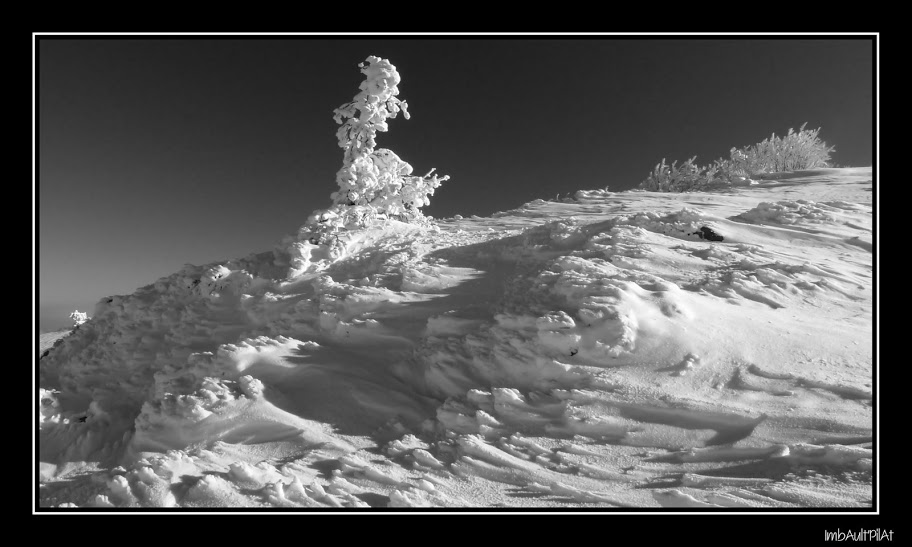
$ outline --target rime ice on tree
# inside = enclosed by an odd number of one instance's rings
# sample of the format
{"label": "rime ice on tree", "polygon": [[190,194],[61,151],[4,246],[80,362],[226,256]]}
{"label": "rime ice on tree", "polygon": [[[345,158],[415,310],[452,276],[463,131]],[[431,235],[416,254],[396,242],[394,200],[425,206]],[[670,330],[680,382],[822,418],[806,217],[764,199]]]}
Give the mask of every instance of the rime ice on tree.
{"label": "rime ice on tree", "polygon": [[88,319],[87,313],[76,310],[70,314],[68,317],[74,321],[74,327],[85,323]]}
{"label": "rime ice on tree", "polygon": [[336,177],[339,188],[332,196],[334,206],[328,210],[314,215],[310,220],[319,223],[329,223],[339,228],[365,226],[373,219],[392,219],[408,222],[419,222],[424,218],[418,208],[429,204],[429,196],[449,176],[439,177],[433,174],[434,168],[424,177],[411,176],[413,167],[386,148],[375,149],[377,132],[388,131],[388,120],[396,117],[400,111],[408,119],[407,103],[398,99],[400,77],[395,67],[387,60],[371,56],[358,65],[366,78],[360,85],[361,91],[349,102],[334,110],[334,120],[341,125],[337,133],[339,145],[344,151],[343,164]]}
{"label": "rime ice on tree", "polygon": [[290,277],[295,277],[320,260],[338,258],[345,251],[344,232],[368,227],[376,220],[400,221],[416,225],[427,225],[428,219],[418,210],[429,203],[429,197],[439,185],[450,177],[434,175],[434,168],[424,176],[412,176],[412,167],[391,150],[375,148],[377,132],[388,130],[388,120],[396,117],[400,111],[408,119],[407,103],[398,99],[400,77],[395,67],[387,60],[371,55],[359,66],[366,79],[360,84],[360,92],[349,102],[334,110],[334,120],[341,125],[337,133],[339,145],[344,151],[342,167],[335,176],[340,189],[332,194],[333,205],[327,209],[315,211],[295,237],[286,238],[281,251],[287,254],[287,263],[290,267]]}

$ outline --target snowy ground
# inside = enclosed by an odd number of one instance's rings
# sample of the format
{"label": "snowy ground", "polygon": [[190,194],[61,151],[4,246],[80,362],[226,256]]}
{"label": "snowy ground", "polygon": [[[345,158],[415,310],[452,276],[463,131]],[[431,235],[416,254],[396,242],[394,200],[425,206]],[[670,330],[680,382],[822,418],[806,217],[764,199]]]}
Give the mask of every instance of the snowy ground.
{"label": "snowy ground", "polygon": [[65,331],[60,331],[44,333],[39,334],[38,345],[38,352],[39,356],[52,348],[56,341],[64,337],[71,332],[67,330]]}
{"label": "snowy ground", "polygon": [[[292,271],[280,253],[267,252],[224,263],[188,268],[129,295],[102,301],[89,321],[62,339],[38,362],[39,416],[37,501],[40,507],[189,508],[229,507],[322,508],[660,508],[868,508],[872,506],[873,265],[871,168],[796,172],[716,193],[677,194],[583,191],[562,202],[536,201],[489,218],[443,219],[435,230],[391,222],[348,235],[345,255],[332,261],[304,245],[305,264]],[[705,226],[725,239],[711,242],[697,234]]]}

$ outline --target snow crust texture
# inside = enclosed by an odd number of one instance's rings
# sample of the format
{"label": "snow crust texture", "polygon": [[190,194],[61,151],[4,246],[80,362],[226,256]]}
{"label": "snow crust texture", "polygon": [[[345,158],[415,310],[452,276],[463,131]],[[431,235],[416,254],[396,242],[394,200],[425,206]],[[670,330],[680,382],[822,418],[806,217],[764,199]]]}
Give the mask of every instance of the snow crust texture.
{"label": "snow crust texture", "polygon": [[[129,295],[104,298],[87,321],[56,341],[38,361],[39,505],[45,508],[267,507],[308,509],[554,507],[698,507],[703,508],[870,507],[872,492],[872,214],[870,169],[831,169],[712,194],[582,191],[562,202],[537,201],[487,218],[457,218],[414,224],[388,218],[340,231],[335,251],[302,240],[238,260],[187,267]],[[369,65],[363,93],[394,98],[397,79],[389,67]],[[703,227],[722,237],[718,242],[703,238]]]}

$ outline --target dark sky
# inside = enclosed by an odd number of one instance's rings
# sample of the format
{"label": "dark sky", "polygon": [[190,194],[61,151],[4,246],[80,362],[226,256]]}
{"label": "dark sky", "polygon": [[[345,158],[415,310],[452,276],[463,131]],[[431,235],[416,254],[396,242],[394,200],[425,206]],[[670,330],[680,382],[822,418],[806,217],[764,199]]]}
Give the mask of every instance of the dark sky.
{"label": "dark sky", "polygon": [[371,54],[390,59],[402,76],[399,98],[408,101],[412,119],[396,118],[377,145],[394,151],[423,175],[432,167],[451,176],[423,211],[436,217],[486,215],[536,199],[592,188],[628,189],[639,183],[660,159],[683,160],[696,155],[702,164],[806,122],[837,150],[833,158],[842,167],[872,164],[874,62],[873,37],[635,37],[599,36],[453,37],[315,36],[214,38],[41,36],[37,44],[37,240],[39,313],[43,325],[76,307],[89,313],[102,296],[129,293],[190,263],[200,264],[266,250],[304,223],[311,210],[328,206],[342,158],[332,110],[355,96],[363,78],[356,65]]}

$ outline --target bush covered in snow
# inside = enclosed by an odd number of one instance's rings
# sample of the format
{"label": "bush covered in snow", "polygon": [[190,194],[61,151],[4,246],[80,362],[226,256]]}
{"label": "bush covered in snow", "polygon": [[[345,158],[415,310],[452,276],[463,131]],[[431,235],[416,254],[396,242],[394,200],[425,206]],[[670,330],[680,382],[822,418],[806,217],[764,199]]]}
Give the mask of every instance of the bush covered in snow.
{"label": "bush covered in snow", "polygon": [[89,319],[86,313],[76,310],[68,316],[74,321],[74,327],[80,325],[84,323]]}
{"label": "bush covered in snow", "polygon": [[749,184],[751,179],[760,174],[829,167],[830,153],[836,148],[827,146],[818,136],[820,129],[806,130],[804,123],[796,134],[792,128],[785,137],[778,137],[774,134],[769,138],[759,143],[739,149],[731,148],[729,160],[718,159],[712,164],[702,167],[694,163],[695,156],[678,167],[676,162],[666,166],[664,158],[641,184],[640,188],[651,191],[678,192],[699,190],[711,187],[738,184]]}
{"label": "bush covered in snow", "polygon": [[834,151],[836,147],[828,147],[818,136],[820,129],[810,130],[804,129],[808,122],[804,123],[796,134],[791,127],[785,137],[777,137],[774,133],[770,138],[751,146],[742,148],[743,155],[740,163],[736,163],[737,167],[744,170],[750,175],[765,173],[784,172],[829,167],[830,153]]}
{"label": "bush covered in snow", "polygon": [[377,133],[388,131],[388,120],[395,118],[400,112],[408,119],[407,103],[398,99],[400,77],[395,67],[388,60],[371,56],[358,65],[366,78],[360,85],[361,91],[349,102],[336,109],[334,119],[341,126],[337,132],[339,146],[344,150],[343,164],[336,177],[340,189],[332,194],[334,204],[329,210],[316,212],[310,221],[318,223],[328,223],[341,227],[363,226],[376,217],[411,222],[419,221],[424,218],[418,208],[429,204],[429,197],[440,184],[450,177],[433,175],[434,168],[426,176],[412,176],[413,167],[389,149],[375,149]]}
{"label": "bush covered in snow", "polygon": [[707,186],[711,179],[706,176],[705,170],[694,163],[696,155],[678,167],[676,161],[670,166],[666,165],[665,158],[657,165],[647,179],[641,185],[644,189],[655,191],[676,192],[699,189]]}

